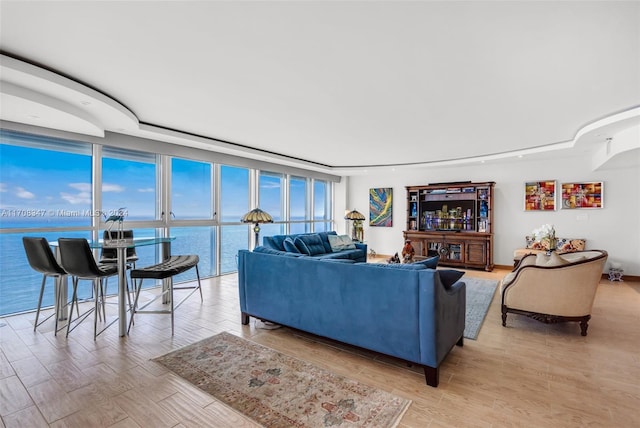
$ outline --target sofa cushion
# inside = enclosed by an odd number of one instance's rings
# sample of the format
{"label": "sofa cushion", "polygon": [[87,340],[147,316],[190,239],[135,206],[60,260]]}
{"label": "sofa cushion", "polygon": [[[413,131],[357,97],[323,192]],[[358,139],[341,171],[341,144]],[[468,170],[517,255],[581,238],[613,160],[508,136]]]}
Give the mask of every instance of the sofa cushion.
{"label": "sofa cushion", "polygon": [[283,240],[283,246],[285,250],[286,251],[292,253],[300,253],[300,251],[296,246],[293,239],[290,237],[288,237]]}
{"label": "sofa cushion", "polygon": [[303,234],[305,235],[300,235],[295,238],[294,241],[295,246],[299,249],[301,253],[306,254],[312,256],[321,254],[325,254],[325,248],[319,235],[315,234]]}
{"label": "sofa cushion", "polygon": [[439,261],[439,256],[433,256],[435,257],[430,257],[423,260],[413,262],[413,264],[421,264],[428,268],[432,269],[436,269],[437,265]]}
{"label": "sofa cushion", "polygon": [[352,240],[348,235],[329,235],[328,240],[330,244],[332,252],[337,252],[342,251],[348,249],[356,249],[355,243]]}

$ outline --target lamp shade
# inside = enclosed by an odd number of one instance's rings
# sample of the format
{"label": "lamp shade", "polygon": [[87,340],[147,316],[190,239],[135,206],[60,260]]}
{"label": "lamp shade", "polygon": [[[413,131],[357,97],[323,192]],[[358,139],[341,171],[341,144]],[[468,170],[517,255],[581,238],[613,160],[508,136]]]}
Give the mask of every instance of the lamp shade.
{"label": "lamp shade", "polygon": [[273,221],[271,215],[258,208],[254,208],[243,216],[241,220],[244,223],[252,223],[256,224],[265,223],[272,223]]}
{"label": "lamp shade", "polygon": [[348,220],[365,220],[365,216],[361,213],[354,209],[355,210],[353,210],[346,214],[344,218]]}

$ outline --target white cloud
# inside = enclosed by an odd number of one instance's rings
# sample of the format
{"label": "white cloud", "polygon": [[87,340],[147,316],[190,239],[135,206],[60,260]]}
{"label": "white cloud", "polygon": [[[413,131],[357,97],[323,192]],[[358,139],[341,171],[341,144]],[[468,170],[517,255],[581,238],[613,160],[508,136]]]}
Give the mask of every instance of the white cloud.
{"label": "white cloud", "polygon": [[91,183],[69,183],[69,187],[80,191],[81,192],[90,192],[91,190]]}
{"label": "white cloud", "polygon": [[126,189],[125,188],[117,184],[105,183],[103,183],[102,187],[102,191],[105,192],[122,192]]}
{"label": "white cloud", "polygon": [[155,189],[153,188],[140,188],[139,187],[138,192],[143,193],[151,193],[155,191]]}
{"label": "white cloud", "polygon": [[22,199],[32,199],[36,196],[33,193],[21,187],[17,187],[16,190],[16,196]]}
{"label": "white cloud", "polygon": [[80,192],[76,194],[73,194],[62,192],[61,191],[60,195],[62,199],[74,205],[79,204],[83,204],[87,205],[91,203],[91,196],[90,192]]}
{"label": "white cloud", "polygon": [[264,181],[260,183],[260,187],[262,188],[269,189],[280,188],[281,186],[280,182],[276,182]]}
{"label": "white cloud", "polygon": [[75,193],[60,192],[60,197],[64,200],[68,202],[73,205],[80,204],[88,205],[91,204],[91,192],[92,188],[91,183],[69,183],[68,186],[79,191]]}
{"label": "white cloud", "polygon": [[0,192],[7,192],[8,190],[6,183],[0,183]]}

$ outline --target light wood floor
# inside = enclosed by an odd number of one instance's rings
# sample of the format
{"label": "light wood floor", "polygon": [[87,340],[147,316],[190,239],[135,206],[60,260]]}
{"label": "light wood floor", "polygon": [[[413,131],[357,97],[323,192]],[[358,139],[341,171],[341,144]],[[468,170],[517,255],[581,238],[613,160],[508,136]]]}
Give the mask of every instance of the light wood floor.
{"label": "light wood floor", "polygon": [[[440,387],[426,386],[422,370],[370,353],[319,341],[289,329],[266,330],[240,324],[236,275],[229,275],[204,282],[204,304],[195,294],[177,311],[175,336],[171,338],[169,317],[164,315],[139,315],[129,338],[119,338],[115,324],[94,342],[91,322],[85,322],[66,339],[63,334],[53,335],[53,321],[46,322],[35,334],[32,327],[34,313],[0,319],[0,414],[5,427],[191,427],[254,427],[252,422],[150,360],[154,357],[223,331],[231,332],[332,371],[410,399],[412,404],[400,423],[400,427],[640,427],[640,283],[601,281],[587,338],[580,336],[577,323],[551,326],[510,314],[507,328],[501,327],[498,292],[495,297],[477,340],[465,340],[464,348],[455,347],[441,366]],[[468,276],[500,279],[506,270],[490,272],[467,271]]]}

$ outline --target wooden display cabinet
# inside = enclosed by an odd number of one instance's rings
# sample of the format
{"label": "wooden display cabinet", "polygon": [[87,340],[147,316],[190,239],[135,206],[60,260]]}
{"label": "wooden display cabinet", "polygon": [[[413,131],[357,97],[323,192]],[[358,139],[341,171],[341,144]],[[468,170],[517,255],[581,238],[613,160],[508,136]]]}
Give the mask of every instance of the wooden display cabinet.
{"label": "wooden display cabinet", "polygon": [[493,270],[493,196],[494,182],[457,182],[455,183],[442,183],[419,186],[407,186],[407,223],[403,238],[410,239],[417,255],[426,257],[430,252],[437,251],[440,256],[439,265],[467,268],[481,268],[487,271]]}

